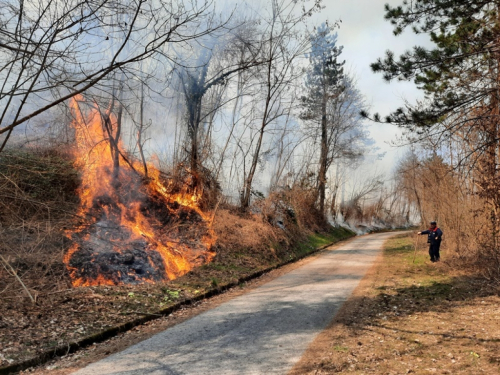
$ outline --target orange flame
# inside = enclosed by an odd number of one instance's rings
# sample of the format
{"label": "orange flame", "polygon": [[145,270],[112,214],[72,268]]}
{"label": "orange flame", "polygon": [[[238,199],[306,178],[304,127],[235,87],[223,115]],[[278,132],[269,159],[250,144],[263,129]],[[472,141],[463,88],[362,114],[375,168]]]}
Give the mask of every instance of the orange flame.
{"label": "orange flame", "polygon": [[[90,219],[90,224],[80,226],[75,231],[68,231],[67,236],[75,241],[65,255],[64,260],[70,274],[74,286],[113,285],[121,283],[122,277],[127,276],[134,282],[152,282],[164,279],[173,279],[186,273],[194,267],[211,260],[215,254],[210,250],[215,241],[215,236],[209,224],[210,218],[197,206],[201,196],[197,194],[190,194],[186,191],[176,194],[170,194],[168,183],[163,182],[159,171],[152,163],[148,163],[148,179],[144,178],[144,169],[141,163],[134,161],[131,166],[122,161],[117,169],[112,156],[113,150],[104,130],[100,112],[94,107],[87,116],[83,114],[79,105],[84,99],[79,96],[70,101],[70,106],[75,118],[74,125],[76,142],[75,163],[82,170],[79,215]],[[174,229],[165,234],[166,225],[153,214],[146,212],[144,201],[155,197],[163,202],[164,210],[175,216],[175,209],[167,207],[174,203],[182,209],[194,212],[201,217],[203,226],[201,239],[192,238],[184,242]],[[135,262],[138,252],[141,259],[148,259],[137,269],[128,269],[123,265]],[[109,264],[96,264],[99,257],[101,263],[106,263],[107,258],[119,263],[119,269],[109,272]],[[86,274],[88,266],[98,273],[94,275]],[[116,127],[116,119],[109,114],[110,123]],[[122,144],[118,143],[118,149],[124,154]],[[163,264],[158,264],[158,253]],[[150,274],[145,274],[142,268],[146,268]],[[157,272],[162,273],[158,278]]]}

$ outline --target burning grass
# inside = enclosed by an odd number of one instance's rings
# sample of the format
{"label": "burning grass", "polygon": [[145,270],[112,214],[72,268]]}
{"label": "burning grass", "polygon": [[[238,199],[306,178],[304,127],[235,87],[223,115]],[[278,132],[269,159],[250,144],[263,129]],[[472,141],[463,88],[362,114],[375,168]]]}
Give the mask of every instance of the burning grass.
{"label": "burning grass", "polygon": [[103,114],[96,104],[90,106],[81,98],[75,98],[70,105],[75,118],[74,124],[76,143],[74,153],[77,165],[81,171],[81,185],[78,190],[80,201],[79,215],[86,219],[74,229],[68,229],[67,236],[74,242],[64,259],[74,286],[109,285],[152,283],[174,279],[211,260],[214,255],[211,248],[215,240],[208,218],[197,205],[201,195],[195,190],[186,189],[174,192],[175,181],[165,180],[154,165],[135,162],[125,151],[119,139],[120,121],[107,112]]}

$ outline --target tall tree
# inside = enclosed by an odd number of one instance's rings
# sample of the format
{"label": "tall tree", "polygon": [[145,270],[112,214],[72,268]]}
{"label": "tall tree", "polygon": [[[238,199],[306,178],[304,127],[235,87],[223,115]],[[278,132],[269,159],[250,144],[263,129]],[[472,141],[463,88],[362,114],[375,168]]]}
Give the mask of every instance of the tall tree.
{"label": "tall tree", "polygon": [[320,146],[316,186],[317,190],[317,201],[320,212],[325,213],[327,178],[328,171],[334,160],[343,158],[354,159],[361,155],[361,150],[357,141],[364,138],[364,133],[361,129],[359,111],[363,109],[363,98],[355,87],[352,79],[345,74],[343,69],[344,61],[340,61],[339,57],[342,52],[342,47],[337,45],[337,34],[332,32],[332,28],[323,23],[311,37],[311,51],[308,56],[310,64],[306,80],[306,95],[302,97],[302,101],[304,109],[300,116],[309,125],[307,130],[314,142],[318,141]]}
{"label": "tall tree", "polygon": [[297,60],[303,55],[307,47],[307,40],[300,31],[306,19],[321,8],[320,0],[313,0],[307,9],[306,6],[307,1],[300,1],[282,0],[271,0],[269,15],[262,20],[265,28],[261,38],[261,59],[264,63],[255,74],[261,86],[257,96],[260,101],[258,112],[259,118],[255,142],[251,154],[251,159],[248,171],[244,171],[244,182],[240,197],[241,208],[246,209],[250,206],[253,183],[262,154],[262,149],[269,126],[289,113],[288,106],[291,97],[290,93],[296,81],[301,74],[296,65]]}
{"label": "tall tree", "polygon": [[320,212],[324,213],[325,199],[325,195],[328,165],[328,122],[327,107],[329,102],[337,98],[343,91],[342,83],[344,62],[337,61],[342,51],[343,47],[336,45],[337,39],[337,34],[333,34],[330,27],[323,23],[311,37],[311,52],[309,56],[311,67],[306,80],[307,96],[303,96],[303,101],[306,107],[306,111],[302,118],[319,121],[321,131],[320,140],[320,149],[319,169],[317,182],[319,206]]}

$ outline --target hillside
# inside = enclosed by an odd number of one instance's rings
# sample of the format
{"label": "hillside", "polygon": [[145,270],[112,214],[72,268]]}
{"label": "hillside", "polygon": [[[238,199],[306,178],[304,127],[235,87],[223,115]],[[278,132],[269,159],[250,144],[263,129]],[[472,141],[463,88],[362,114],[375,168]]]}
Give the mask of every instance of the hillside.
{"label": "hillside", "polygon": [[[299,258],[321,246],[354,235],[343,228],[307,228],[299,226],[292,218],[279,226],[272,225],[273,219],[260,213],[244,214],[223,202],[218,206],[210,226],[216,240],[210,250],[214,258],[202,260],[185,274],[172,280],[167,276],[154,282],[137,282],[136,275],[126,283],[123,278],[111,283],[106,281],[99,285],[99,278],[93,286],[74,287],[76,278],[72,278],[73,266],[63,262],[76,242],[72,234],[88,219],[80,213],[81,201],[77,194],[82,182],[80,171],[75,167],[69,154],[59,151],[7,151],[0,155],[0,171],[2,178],[0,189],[0,215],[2,267],[0,271],[0,366],[4,367],[25,361],[55,348],[67,348],[68,344],[90,338],[87,344],[102,338],[101,332],[112,332],[111,328],[126,329],[126,322],[135,322],[131,326],[168,312],[184,300],[197,299],[223,289],[255,274]],[[178,205],[161,207],[163,201],[156,198],[155,217],[165,217],[161,212],[177,212],[175,226],[188,228],[181,239],[193,233],[189,231],[200,226],[199,214],[183,214]],[[121,266],[129,265],[137,274],[137,254],[133,261],[122,261]],[[107,263],[101,259],[98,267],[91,267],[92,272],[106,268]],[[81,268],[96,260],[83,258]],[[205,216],[212,217],[208,210]]]}

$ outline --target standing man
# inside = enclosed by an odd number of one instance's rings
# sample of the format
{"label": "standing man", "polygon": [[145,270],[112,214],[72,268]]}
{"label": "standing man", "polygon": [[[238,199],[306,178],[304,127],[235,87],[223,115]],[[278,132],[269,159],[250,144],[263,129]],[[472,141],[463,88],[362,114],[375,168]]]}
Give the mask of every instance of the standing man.
{"label": "standing man", "polygon": [[428,238],[427,243],[429,243],[429,253],[431,262],[436,262],[440,260],[440,255],[439,251],[443,233],[437,226],[437,223],[433,220],[430,224],[430,229],[417,233],[418,235],[422,235],[427,234]]}

